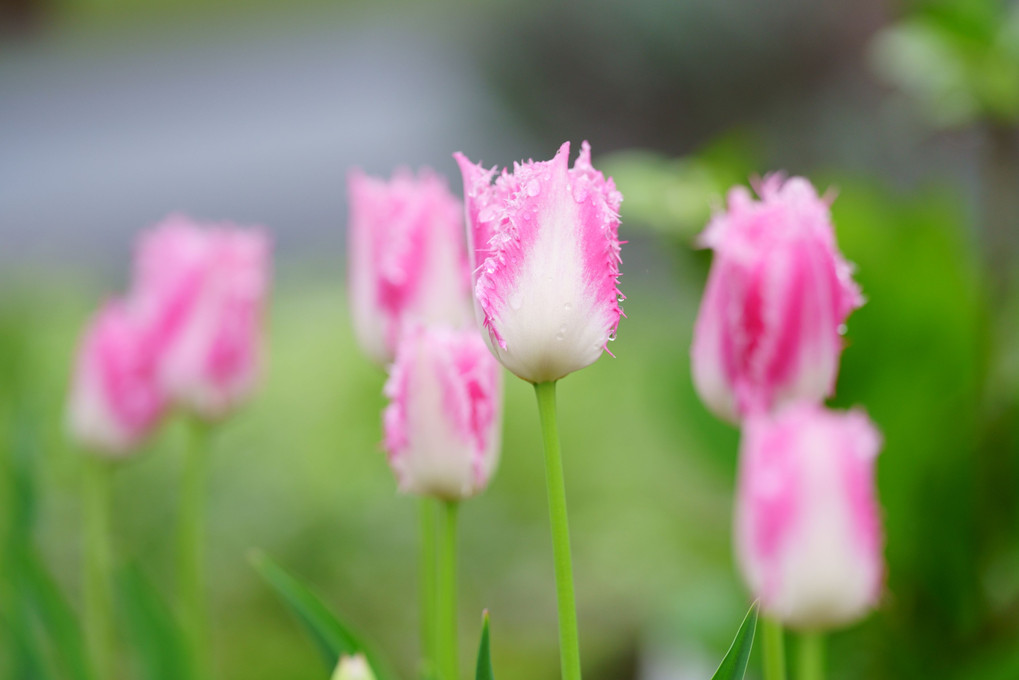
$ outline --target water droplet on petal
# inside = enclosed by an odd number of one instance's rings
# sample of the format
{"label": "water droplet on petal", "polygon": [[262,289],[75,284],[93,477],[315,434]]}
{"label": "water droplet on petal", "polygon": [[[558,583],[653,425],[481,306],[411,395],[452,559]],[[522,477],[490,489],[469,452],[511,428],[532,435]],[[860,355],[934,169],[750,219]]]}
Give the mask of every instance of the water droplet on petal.
{"label": "water droplet on petal", "polygon": [[837,327],[837,331],[839,335],[845,335],[847,332],[847,327],[845,324],[841,324]]}
{"label": "water droplet on petal", "polygon": [[565,333],[561,332],[556,335],[555,339],[558,341],[563,341],[565,337]]}
{"label": "water droplet on petal", "polygon": [[612,331],[609,335],[607,339],[610,343],[616,340],[616,332]]}
{"label": "water droplet on petal", "polygon": [[568,312],[572,310],[572,304],[568,302],[564,304],[564,311]]}
{"label": "water droplet on petal", "polygon": [[510,305],[513,310],[519,310],[522,306],[522,294],[516,293],[511,296],[509,301]]}
{"label": "water droplet on petal", "polygon": [[540,192],[540,184],[537,179],[533,179],[526,185],[526,192],[528,196],[532,197],[536,197]]}
{"label": "water droplet on petal", "polygon": [[489,222],[495,219],[499,209],[495,206],[488,206],[480,212],[478,217],[479,221],[484,222]]}
{"label": "water droplet on petal", "polygon": [[577,186],[573,192],[573,196],[574,200],[578,203],[582,203],[587,200],[588,194],[587,189],[582,186]]}

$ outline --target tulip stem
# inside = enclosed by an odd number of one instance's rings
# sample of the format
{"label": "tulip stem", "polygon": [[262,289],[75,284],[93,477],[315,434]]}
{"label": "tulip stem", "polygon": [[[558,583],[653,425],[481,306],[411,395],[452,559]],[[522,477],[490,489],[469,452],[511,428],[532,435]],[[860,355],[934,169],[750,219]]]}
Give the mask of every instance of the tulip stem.
{"label": "tulip stem", "polygon": [[89,454],[86,459],[83,482],[84,518],[84,625],[89,655],[96,678],[116,678],[114,649],[115,643],[113,620],[113,597],[111,571],[113,566],[111,528],[111,504],[113,463]]}
{"label": "tulip stem", "polygon": [[436,566],[436,594],[435,598],[436,618],[436,635],[438,642],[436,665],[443,680],[457,680],[458,676],[457,578],[457,521],[458,501],[441,501],[439,505],[439,525],[437,533]]}
{"label": "tulip stem", "polygon": [[763,680],[786,680],[786,668],[784,644],[784,635],[781,623],[770,617],[762,617],[763,670]]}
{"label": "tulip stem", "polygon": [[181,485],[178,527],[178,555],[177,574],[178,600],[182,625],[189,649],[196,678],[203,679],[208,677],[206,604],[204,591],[205,519],[209,449],[209,425],[195,418],[189,425],[189,439],[185,452]]}
{"label": "tulip stem", "polygon": [[562,680],[581,680],[581,669],[578,627],[572,568],[565,486],[556,412],[556,383],[552,381],[535,384],[545,452],[546,479],[553,547],[559,627],[559,636]]}
{"label": "tulip stem", "polygon": [[823,634],[815,632],[806,632],[800,635],[798,654],[798,680],[824,680],[824,639]]}
{"label": "tulip stem", "polygon": [[420,541],[420,561],[419,584],[420,606],[420,648],[423,676],[427,678],[433,674],[437,663],[436,618],[436,574],[437,570],[436,559],[436,520],[437,508],[435,499],[425,497],[420,500],[419,509],[421,534]]}

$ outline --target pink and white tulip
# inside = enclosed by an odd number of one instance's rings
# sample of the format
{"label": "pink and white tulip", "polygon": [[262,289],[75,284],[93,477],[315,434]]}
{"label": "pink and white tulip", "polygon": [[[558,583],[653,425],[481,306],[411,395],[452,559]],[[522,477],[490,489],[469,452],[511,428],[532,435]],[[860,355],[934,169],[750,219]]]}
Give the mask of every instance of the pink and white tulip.
{"label": "pink and white tulip", "polygon": [[843,344],[841,335],[847,315],[864,302],[859,288],[852,278],[852,267],[838,251],[827,200],[820,198],[808,180],[771,175],[761,183],[757,202],[742,186],[730,190],[727,211],[714,217],[701,237],[701,244],[714,250],[714,259],[696,323],[691,354],[693,379],[701,398],[719,416],[735,422],[749,413],[769,410],[795,399],[824,400],[834,389]]}
{"label": "pink and white tulip", "polygon": [[875,606],[883,587],[883,535],[875,488],[875,463],[881,444],[881,436],[863,411],[834,412],[809,402],[798,402],[773,415],[756,415],[747,419],[743,433],[735,517],[735,539],[737,560],[752,593],[761,600],[763,610],[789,626],[801,629],[823,629],[851,623]]}
{"label": "pink and white tulip", "polygon": [[472,252],[476,309],[493,353],[513,374],[534,383],[556,380],[597,360],[614,336],[622,313],[618,285],[620,250],[618,213],[622,197],[613,182],[591,166],[589,145],[584,142],[574,168],[568,168],[570,144],[566,142],[551,161],[516,163],[512,173],[505,170],[491,181],[496,172],[472,163],[461,153],[454,154],[464,177],[469,244]]}
{"label": "pink and white tulip", "polygon": [[461,204],[449,191],[443,179],[427,170],[416,176],[400,171],[388,182],[365,175],[355,169],[348,177],[350,216],[348,228],[349,284],[355,332],[362,350],[382,366],[393,360],[403,324],[408,321],[462,325],[471,319],[471,309],[466,245]]}
{"label": "pink and white tulip", "polygon": [[68,405],[68,424],[71,435],[79,444],[92,451],[113,457],[125,456],[136,450],[157,425],[164,411],[164,399],[156,378],[156,349],[149,334],[121,301],[113,301],[106,304],[91,321],[79,345]]}
{"label": "pink and white tulip", "polygon": [[390,402],[384,413],[385,447],[401,491],[453,500],[469,498],[486,487],[499,459],[502,398],[501,369],[488,350],[476,329],[458,330],[448,326],[409,324],[404,330],[385,390]]}
{"label": "pink and white tulip", "polygon": [[341,657],[335,669],[331,680],[375,680],[375,677],[366,659],[363,654],[356,654],[354,655],[345,655]]}
{"label": "pink and white tulip", "polygon": [[203,225],[175,214],[141,237],[137,250],[133,303],[138,307],[159,349],[159,382],[176,403],[206,419],[218,419],[253,392],[260,372],[263,308],[269,285],[271,258],[269,240],[259,229],[243,229],[228,225]]}

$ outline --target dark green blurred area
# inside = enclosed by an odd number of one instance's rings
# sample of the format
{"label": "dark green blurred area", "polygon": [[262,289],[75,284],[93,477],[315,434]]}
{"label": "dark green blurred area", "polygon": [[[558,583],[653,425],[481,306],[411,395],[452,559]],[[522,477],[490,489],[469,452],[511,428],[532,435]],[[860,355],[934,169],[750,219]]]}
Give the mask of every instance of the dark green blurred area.
{"label": "dark green blurred area", "polygon": [[[733,113],[719,80],[728,64],[682,61],[693,46],[671,47],[667,20],[692,10],[643,2],[628,10],[593,2],[578,49],[603,49],[612,26],[646,37],[646,52],[619,56],[623,66],[594,82],[591,64],[577,57],[578,92],[597,83],[607,92],[602,110],[570,92],[532,62],[570,47],[548,39],[577,9],[550,6],[547,20],[508,22],[505,34],[547,48],[489,68],[490,84],[540,141],[558,136],[572,124],[604,135],[613,153],[594,158],[623,191],[625,314],[613,352],[560,385],[561,420],[585,671],[591,680],[709,677],[749,602],[731,558],[730,517],[738,433],[707,413],[692,390],[688,354],[694,317],[711,259],[693,241],[728,187],[779,165],[805,171],[819,189],[834,188],[836,235],[869,301],[851,316],[835,406],[863,406],[886,436],[878,476],[887,532],[888,588],[879,610],[859,625],[833,635],[827,661],[834,680],[911,678],[1001,680],[1019,677],[1019,295],[1016,290],[1019,174],[1016,126],[1019,115],[1019,12],[1013,3],[933,2],[894,8],[881,31],[846,28],[848,51],[886,76],[889,98],[903,94],[932,125],[912,131],[936,139],[962,134],[985,150],[976,173],[961,180],[956,168],[935,168],[916,183],[853,165],[824,162],[824,147],[782,146],[800,133],[782,105],[818,83],[810,57],[829,53],[810,40],[790,52],[788,83],[759,118]],[[294,257],[278,266],[267,336],[270,361],[263,390],[216,434],[212,455],[208,551],[217,679],[327,678],[314,648],[247,562],[251,549],[261,549],[312,585],[406,677],[412,678],[417,647],[415,500],[399,496],[379,446],[383,375],[358,353],[349,324],[341,266],[321,271]],[[12,272],[0,281],[0,679],[68,677],[53,652],[79,606],[81,458],[63,434],[63,409],[74,346],[83,321],[110,288],[102,276]],[[463,507],[460,615],[462,668],[471,668],[483,608],[491,612],[493,662],[498,678],[557,678],[555,602],[537,414],[530,386],[507,375],[503,459],[490,489]],[[145,452],[118,469],[115,489],[118,562],[133,569],[123,589],[141,603],[150,586],[172,601],[172,542],[185,427],[172,420]],[[126,677],[146,677],[146,664],[174,656],[139,645],[131,634],[160,603],[119,609]],[[107,7],[46,5],[62,22],[116,22],[146,11],[125,0]],[[665,120],[651,109],[675,82],[695,87],[706,99],[679,107],[681,119]],[[727,88],[749,87],[759,72],[731,68]],[[491,2],[494,17],[511,16],[513,7]],[[757,34],[729,42],[752,52]],[[641,122],[624,130],[628,114]]]}

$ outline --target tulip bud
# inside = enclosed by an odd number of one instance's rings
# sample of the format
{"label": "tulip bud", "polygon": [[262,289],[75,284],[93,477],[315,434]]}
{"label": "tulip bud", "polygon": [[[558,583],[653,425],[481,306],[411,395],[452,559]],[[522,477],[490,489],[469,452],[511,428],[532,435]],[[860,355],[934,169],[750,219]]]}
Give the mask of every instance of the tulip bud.
{"label": "tulip bud", "polygon": [[384,413],[385,447],[401,491],[453,500],[470,497],[485,489],[499,458],[502,391],[500,367],[488,351],[477,330],[455,330],[451,327],[411,324],[405,327],[385,390],[390,402]]}
{"label": "tulip bud", "polygon": [[476,309],[493,353],[514,374],[533,383],[552,381],[593,363],[613,339],[622,313],[618,288],[620,253],[618,210],[623,197],[612,182],[591,166],[589,146],[585,141],[573,169],[568,168],[569,143],[563,144],[552,161],[518,163],[491,182],[495,170],[485,170],[458,153],[454,155],[463,173],[469,242],[473,255]]}
{"label": "tulip bud", "polygon": [[798,402],[773,415],[750,416],[744,425],[735,515],[735,540],[737,560],[751,591],[761,600],[763,610],[789,626],[802,629],[821,629],[852,623],[875,605],[883,585],[883,537],[875,488],[875,461],[881,445],[880,435],[863,411],[833,412],[809,402]]}
{"label": "tulip bud", "polygon": [[119,300],[105,305],[92,320],[79,346],[68,406],[68,427],[73,438],[88,449],[113,457],[125,456],[137,448],[142,441],[156,426],[164,410],[164,401],[156,379],[155,348],[144,329]]}
{"label": "tulip bud", "polygon": [[834,389],[842,346],[843,325],[849,313],[864,302],[858,286],[852,279],[852,268],[837,248],[828,205],[804,178],[785,179],[773,174],[759,187],[760,201],[755,201],[741,186],[730,190],[727,211],[714,217],[701,237],[701,243],[716,252],[695,326],[691,353],[694,384],[704,402],[719,416],[734,421],[751,412],[769,410],[795,399],[824,400]]}
{"label": "tulip bud", "polygon": [[345,655],[341,657],[332,677],[332,680],[376,680],[365,658],[362,654],[351,655]]}
{"label": "tulip bud", "polygon": [[348,177],[350,216],[348,228],[349,286],[355,331],[362,350],[382,366],[393,360],[403,323],[407,320],[460,326],[471,319],[468,265],[461,203],[450,193],[442,178],[423,170],[417,178],[400,171],[388,182],[367,176],[355,170]]}
{"label": "tulip bud", "polygon": [[137,251],[133,299],[159,347],[159,379],[173,400],[207,420],[220,418],[251,393],[256,385],[260,365],[262,313],[270,276],[270,246],[267,238],[260,230],[235,228],[231,225],[204,227],[180,215],[172,216],[142,237]]}

